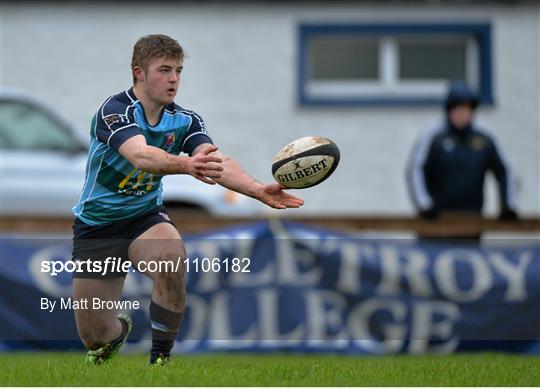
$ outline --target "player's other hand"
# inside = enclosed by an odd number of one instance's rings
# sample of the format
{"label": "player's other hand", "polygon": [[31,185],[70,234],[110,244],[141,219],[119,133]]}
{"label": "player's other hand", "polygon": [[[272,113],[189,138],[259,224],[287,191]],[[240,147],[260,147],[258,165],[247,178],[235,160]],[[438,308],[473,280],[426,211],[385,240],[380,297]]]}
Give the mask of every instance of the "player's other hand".
{"label": "player's other hand", "polygon": [[273,208],[279,209],[294,208],[298,208],[304,204],[304,200],[303,200],[284,191],[284,187],[277,183],[273,183],[262,186],[261,190],[257,194],[256,198],[265,204]]}
{"label": "player's other hand", "polygon": [[211,145],[206,146],[197,151],[197,153],[187,159],[187,166],[186,173],[191,175],[197,179],[203,182],[214,186],[217,183],[212,179],[219,179],[223,170],[222,162],[223,162],[221,157],[217,155],[210,155],[218,150],[218,148]]}

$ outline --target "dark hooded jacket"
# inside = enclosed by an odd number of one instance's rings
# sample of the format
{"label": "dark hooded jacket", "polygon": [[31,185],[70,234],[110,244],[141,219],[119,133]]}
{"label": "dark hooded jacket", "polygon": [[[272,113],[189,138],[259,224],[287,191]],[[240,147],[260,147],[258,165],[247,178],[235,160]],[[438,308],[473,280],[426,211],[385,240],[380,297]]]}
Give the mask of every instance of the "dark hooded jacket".
{"label": "dark hooded jacket", "polygon": [[430,211],[460,211],[481,212],[484,202],[484,182],[487,171],[493,172],[498,182],[499,188],[501,209],[503,213],[514,209],[512,178],[511,171],[494,138],[485,131],[471,124],[464,128],[455,128],[448,119],[449,110],[461,104],[469,104],[475,109],[478,105],[478,98],[463,82],[456,82],[451,84],[445,103],[446,119],[444,125],[425,134],[417,143],[411,156],[408,174],[409,189],[414,202],[420,212]]}

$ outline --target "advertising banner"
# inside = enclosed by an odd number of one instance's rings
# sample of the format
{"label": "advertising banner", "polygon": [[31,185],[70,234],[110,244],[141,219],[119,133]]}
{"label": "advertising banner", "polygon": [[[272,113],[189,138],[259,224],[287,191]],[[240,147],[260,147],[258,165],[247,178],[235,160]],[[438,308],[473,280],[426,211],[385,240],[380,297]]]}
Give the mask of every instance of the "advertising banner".
{"label": "advertising banner", "polygon": [[[188,293],[184,320],[173,352],[258,351],[331,352],[365,354],[410,353],[448,353],[463,350],[487,349],[540,354],[540,244],[536,241],[501,241],[489,246],[467,244],[418,242],[411,240],[379,239],[329,231],[292,223],[272,221],[231,228],[204,234],[184,236],[188,256],[172,262],[171,266],[185,266]],[[78,337],[73,310],[86,308],[97,309],[116,308],[131,315],[135,326],[125,350],[135,352],[149,350],[151,331],[147,314],[152,292],[152,280],[132,268],[128,271],[121,300],[112,302],[74,300],[72,296],[72,275],[79,270],[71,258],[71,239],[4,235],[1,240],[0,285],[0,349],[31,348],[65,349],[82,347]],[[108,270],[120,266],[118,257],[107,261]]]}

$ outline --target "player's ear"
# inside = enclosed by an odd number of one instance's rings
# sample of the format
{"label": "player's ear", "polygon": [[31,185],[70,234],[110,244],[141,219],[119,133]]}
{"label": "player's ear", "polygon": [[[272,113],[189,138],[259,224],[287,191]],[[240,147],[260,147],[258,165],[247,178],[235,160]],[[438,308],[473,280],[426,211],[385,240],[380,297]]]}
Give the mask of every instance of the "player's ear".
{"label": "player's ear", "polygon": [[138,66],[134,66],[132,69],[133,77],[138,81],[136,82],[141,82],[145,80],[145,75],[143,70]]}

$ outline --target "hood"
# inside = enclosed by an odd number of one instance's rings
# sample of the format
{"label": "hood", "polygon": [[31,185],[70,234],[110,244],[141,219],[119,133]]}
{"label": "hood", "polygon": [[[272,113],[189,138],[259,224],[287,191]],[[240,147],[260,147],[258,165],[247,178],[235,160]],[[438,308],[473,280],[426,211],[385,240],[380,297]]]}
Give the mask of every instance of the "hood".
{"label": "hood", "polygon": [[449,86],[448,92],[445,101],[445,109],[447,112],[454,107],[461,104],[469,103],[475,110],[479,104],[479,100],[477,94],[471,90],[467,84],[463,81],[459,80],[460,81],[452,81]]}

